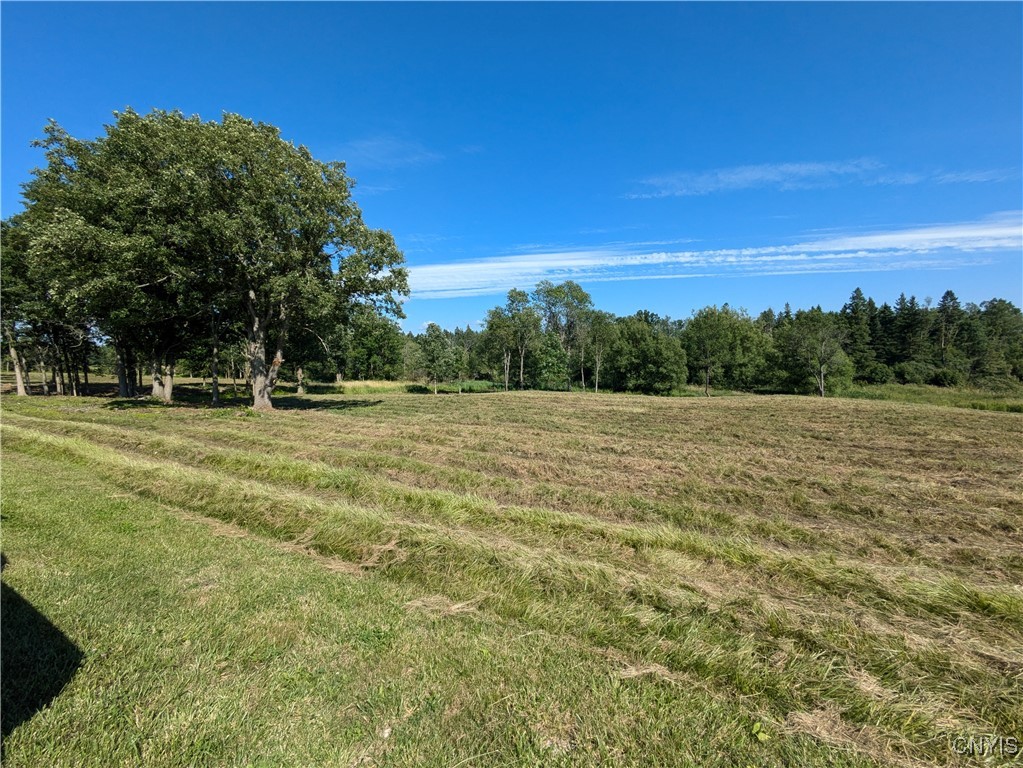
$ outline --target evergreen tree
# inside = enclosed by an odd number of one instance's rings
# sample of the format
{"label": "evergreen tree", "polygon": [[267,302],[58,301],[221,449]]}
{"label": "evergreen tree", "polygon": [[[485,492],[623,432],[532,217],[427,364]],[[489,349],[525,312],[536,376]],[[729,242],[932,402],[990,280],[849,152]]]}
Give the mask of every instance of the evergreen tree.
{"label": "evergreen tree", "polygon": [[867,300],[858,286],[840,312],[845,325],[846,337],[844,348],[854,370],[854,381],[870,381],[877,359],[871,343],[871,319]]}
{"label": "evergreen tree", "polygon": [[944,386],[954,386],[962,383],[968,374],[969,364],[964,354],[959,350],[957,342],[964,318],[964,313],[954,292],[949,290],[944,293],[935,310],[931,333],[934,361],[938,368],[933,379],[934,383]]}

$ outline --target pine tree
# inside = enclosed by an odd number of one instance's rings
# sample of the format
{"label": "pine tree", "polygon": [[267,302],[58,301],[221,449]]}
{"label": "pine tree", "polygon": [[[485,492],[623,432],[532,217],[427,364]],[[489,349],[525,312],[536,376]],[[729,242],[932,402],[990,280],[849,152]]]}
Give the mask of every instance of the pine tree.
{"label": "pine tree", "polygon": [[858,381],[870,381],[876,365],[876,356],[871,344],[871,321],[867,300],[858,286],[851,296],[849,302],[841,309],[841,317],[845,324],[846,332],[845,351],[854,368],[854,379]]}

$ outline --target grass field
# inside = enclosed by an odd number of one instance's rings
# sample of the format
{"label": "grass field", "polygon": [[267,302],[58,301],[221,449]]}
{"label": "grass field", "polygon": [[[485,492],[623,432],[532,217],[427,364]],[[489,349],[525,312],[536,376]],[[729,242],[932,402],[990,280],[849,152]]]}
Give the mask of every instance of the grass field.
{"label": "grass field", "polygon": [[846,387],[840,396],[852,398],[880,400],[976,409],[1023,413],[1023,385],[1006,382],[1001,390],[903,384],[867,385],[853,384]]}
{"label": "grass field", "polygon": [[[1012,743],[1023,743],[1023,417],[1017,414],[885,401],[783,397],[658,398],[527,392],[442,396],[348,393],[284,398],[287,408],[265,415],[238,408],[164,407],[130,400],[3,398],[4,765],[201,765],[462,766],[557,765],[866,766],[1013,764]],[[985,737],[1002,739],[986,757],[967,753]]]}

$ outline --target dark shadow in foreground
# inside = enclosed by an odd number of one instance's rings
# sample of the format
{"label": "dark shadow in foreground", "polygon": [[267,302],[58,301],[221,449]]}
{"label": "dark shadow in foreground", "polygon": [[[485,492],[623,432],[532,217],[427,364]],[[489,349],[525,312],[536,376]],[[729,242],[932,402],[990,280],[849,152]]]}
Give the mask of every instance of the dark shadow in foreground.
{"label": "dark shadow in foreground", "polygon": [[0,730],[4,744],[0,749],[0,756],[8,736],[13,730],[50,704],[71,680],[81,665],[84,655],[76,645],[14,589],[3,583],[0,598],[0,653],[2,657],[2,681]]}

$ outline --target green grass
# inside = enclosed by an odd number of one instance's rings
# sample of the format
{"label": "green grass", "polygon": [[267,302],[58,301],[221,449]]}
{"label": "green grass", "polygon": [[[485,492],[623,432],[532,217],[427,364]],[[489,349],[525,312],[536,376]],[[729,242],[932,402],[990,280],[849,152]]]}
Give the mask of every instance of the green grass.
{"label": "green grass", "polygon": [[[1023,728],[1023,490],[1019,416],[914,404],[814,398],[627,398],[577,393],[498,393],[485,397],[437,397],[373,391],[285,398],[292,409],[259,415],[247,409],[135,406],[104,399],[9,398],[3,400],[3,550],[7,557],[3,645],[22,655],[43,624],[53,649],[37,675],[58,692],[5,738],[4,765],[852,765],[971,764],[949,747],[956,734],[1018,736]],[[32,679],[32,655],[11,667],[5,650],[5,679]]]}
{"label": "green grass", "polygon": [[891,401],[1018,413],[1023,413],[1023,386],[1006,382],[1005,387],[1000,390],[959,387],[950,388],[927,385],[896,384],[874,385],[848,385],[841,393],[842,397]]}

